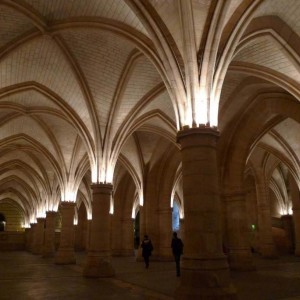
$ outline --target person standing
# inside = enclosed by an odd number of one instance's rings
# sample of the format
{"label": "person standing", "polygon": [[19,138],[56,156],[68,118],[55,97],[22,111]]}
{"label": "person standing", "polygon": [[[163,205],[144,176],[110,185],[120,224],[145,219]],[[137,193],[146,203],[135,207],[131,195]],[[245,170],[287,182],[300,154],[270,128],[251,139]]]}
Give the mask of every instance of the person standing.
{"label": "person standing", "polygon": [[144,235],[144,238],[141,244],[142,251],[142,255],[144,259],[146,269],[147,268],[149,268],[149,258],[151,255],[153,250],[153,246],[151,241],[148,236],[149,235]]}
{"label": "person standing", "polygon": [[183,247],[184,245],[181,239],[177,237],[177,233],[175,232],[174,231],[171,245],[172,251],[175,259],[176,265],[176,273],[178,278],[180,275],[180,258],[183,253]]}

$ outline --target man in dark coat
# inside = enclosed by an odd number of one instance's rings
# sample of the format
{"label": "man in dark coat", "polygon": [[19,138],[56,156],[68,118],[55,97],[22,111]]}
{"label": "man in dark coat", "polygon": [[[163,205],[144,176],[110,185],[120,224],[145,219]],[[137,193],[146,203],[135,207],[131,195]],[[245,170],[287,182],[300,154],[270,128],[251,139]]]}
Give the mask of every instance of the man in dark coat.
{"label": "man in dark coat", "polygon": [[183,243],[181,239],[177,237],[177,233],[175,232],[174,231],[171,245],[172,251],[175,259],[176,265],[176,273],[179,278],[180,275],[180,257],[183,253]]}
{"label": "man in dark coat", "polygon": [[146,269],[147,268],[149,268],[149,257],[150,257],[153,250],[153,246],[151,241],[148,237],[148,235],[145,235],[141,245],[142,251],[142,255],[144,259]]}

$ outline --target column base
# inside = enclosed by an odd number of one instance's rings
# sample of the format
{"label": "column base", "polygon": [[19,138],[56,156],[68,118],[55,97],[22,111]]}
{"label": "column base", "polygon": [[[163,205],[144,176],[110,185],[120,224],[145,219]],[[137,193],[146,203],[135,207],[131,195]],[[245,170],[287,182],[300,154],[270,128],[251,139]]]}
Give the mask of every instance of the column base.
{"label": "column base", "polygon": [[73,248],[71,249],[63,249],[59,248],[57,253],[55,257],[55,264],[67,265],[68,264],[76,264],[76,260],[75,253]]}
{"label": "column base", "polygon": [[220,257],[215,259],[191,259],[183,258],[181,270],[181,282],[179,287],[175,293],[175,299],[237,299],[236,291],[231,282],[228,265],[226,258]]}
{"label": "column base", "polygon": [[100,278],[98,277],[104,278],[111,277],[115,276],[115,272],[113,268],[109,258],[107,257],[100,256],[88,254],[87,259],[87,260],[83,269],[83,275],[84,277],[95,278]]}

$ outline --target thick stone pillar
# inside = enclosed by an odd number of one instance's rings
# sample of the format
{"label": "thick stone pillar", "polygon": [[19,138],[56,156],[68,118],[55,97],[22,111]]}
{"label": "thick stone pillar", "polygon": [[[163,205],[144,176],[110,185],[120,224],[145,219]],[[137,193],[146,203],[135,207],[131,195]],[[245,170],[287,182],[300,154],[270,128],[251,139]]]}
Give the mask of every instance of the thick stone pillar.
{"label": "thick stone pillar", "polygon": [[87,260],[83,272],[83,276],[90,277],[112,277],[115,273],[111,263],[111,247],[110,243],[111,231],[111,220],[109,212],[110,208],[110,201],[112,193],[112,184],[94,184],[91,186],[93,191],[92,214],[93,215],[90,228],[90,243],[88,251]]}
{"label": "thick stone pillar", "polygon": [[53,257],[55,253],[55,223],[57,212],[52,211],[48,211],[47,213],[46,211],[45,231],[44,239],[43,256],[44,257]]}
{"label": "thick stone pillar", "polygon": [[236,292],[231,282],[228,263],[222,249],[221,210],[216,151],[216,145],[219,133],[215,130],[210,128],[194,128],[182,130],[177,134],[178,141],[181,145],[184,205],[185,219],[185,231],[184,252],[181,271],[182,276],[180,285],[175,294],[177,299],[236,299]]}
{"label": "thick stone pillar", "polygon": [[172,237],[172,210],[170,206],[165,208],[158,211],[159,223],[159,250],[158,257],[159,255],[159,260],[164,261],[169,261],[174,260],[171,247],[170,248]]}
{"label": "thick stone pillar", "polygon": [[29,228],[25,228],[25,249],[26,251],[30,251],[30,245],[31,233],[31,229]]}
{"label": "thick stone pillar", "polygon": [[39,255],[42,254],[44,241],[44,234],[45,218],[37,218],[37,223],[35,229],[35,233],[34,246],[31,253]]}
{"label": "thick stone pillar", "polygon": [[60,206],[60,210],[62,218],[62,222],[60,238],[60,244],[57,253],[55,257],[55,264],[75,264],[76,262],[74,247],[75,238],[74,221],[75,207],[75,203],[71,202],[61,202]]}
{"label": "thick stone pillar", "polygon": [[296,256],[300,256],[300,207],[298,208],[293,208],[293,221],[294,225],[295,239],[295,254]]}
{"label": "thick stone pillar", "polygon": [[224,196],[225,203],[226,207],[226,217],[227,233],[228,243],[227,247],[229,252],[228,255],[230,267],[233,270],[243,270],[241,271],[254,270],[255,268],[253,262],[249,239],[250,231],[250,226],[248,225],[247,214],[245,199],[245,192],[227,192]]}
{"label": "thick stone pillar", "polygon": [[276,258],[278,257],[276,249],[274,244],[272,232],[272,222],[268,194],[268,189],[263,181],[263,178],[260,178],[261,183],[260,181],[256,186],[258,198],[258,218],[259,240],[259,250],[261,255],[265,258]]}
{"label": "thick stone pillar", "polygon": [[127,217],[127,218],[122,219],[122,247],[121,256],[133,256],[134,254],[134,235],[133,224],[133,220],[131,217]]}
{"label": "thick stone pillar", "polygon": [[289,253],[293,253],[294,251],[294,233],[293,216],[291,215],[282,215],[281,218],[282,224],[286,234],[288,241],[288,249]]}
{"label": "thick stone pillar", "polygon": [[87,222],[87,227],[85,233],[85,247],[86,251],[88,251],[90,244],[90,236],[91,228],[90,230],[91,226],[92,220],[88,219]]}
{"label": "thick stone pillar", "polygon": [[34,252],[36,241],[36,231],[37,223],[31,223],[30,226],[31,226],[30,231],[30,239],[29,250],[32,254]]}

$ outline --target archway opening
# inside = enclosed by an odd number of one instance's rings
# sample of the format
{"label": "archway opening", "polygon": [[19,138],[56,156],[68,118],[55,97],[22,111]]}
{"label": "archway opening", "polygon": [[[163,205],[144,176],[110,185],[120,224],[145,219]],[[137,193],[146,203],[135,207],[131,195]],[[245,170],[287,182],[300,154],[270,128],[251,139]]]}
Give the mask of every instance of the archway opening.
{"label": "archway opening", "polygon": [[173,204],[172,215],[172,228],[173,232],[178,232],[180,229],[180,211],[179,206],[175,200]]}

